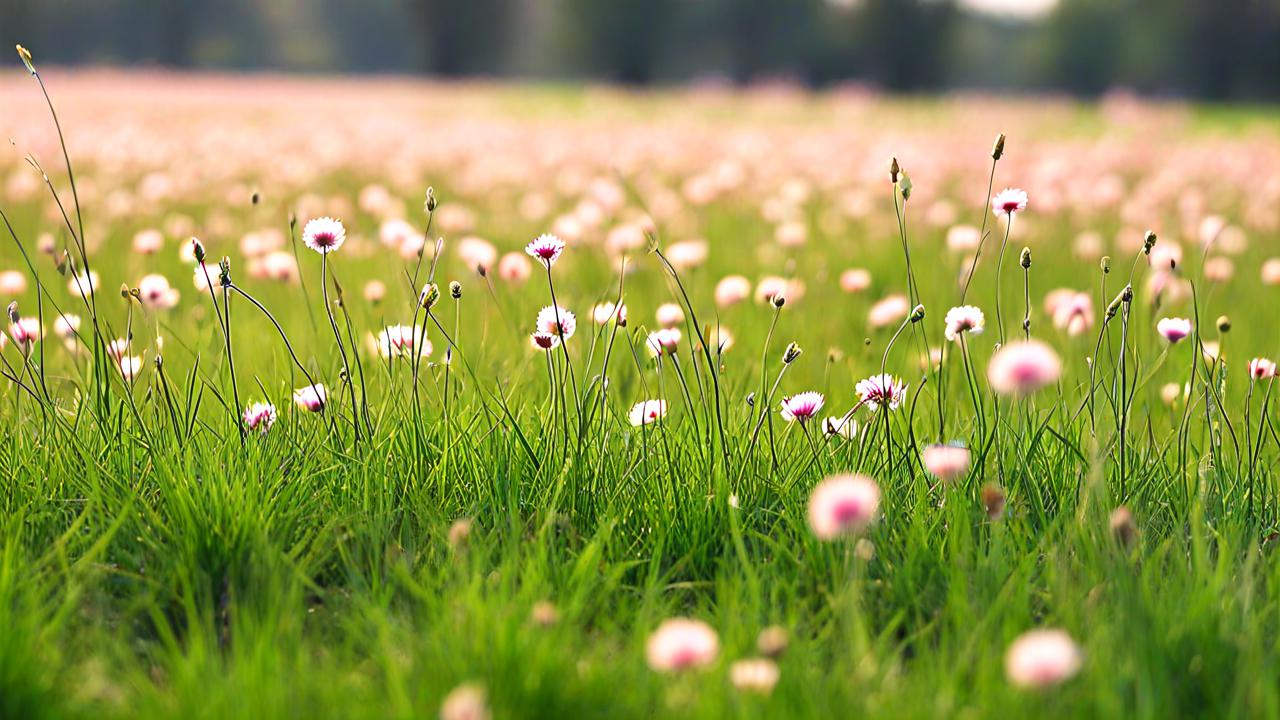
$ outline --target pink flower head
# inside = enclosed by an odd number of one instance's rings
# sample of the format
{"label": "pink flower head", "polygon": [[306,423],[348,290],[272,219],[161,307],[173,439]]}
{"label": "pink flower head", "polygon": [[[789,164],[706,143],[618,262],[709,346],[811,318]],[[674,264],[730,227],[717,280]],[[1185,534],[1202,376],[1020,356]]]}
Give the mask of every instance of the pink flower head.
{"label": "pink flower head", "polygon": [[1157,332],[1166,339],[1169,343],[1174,344],[1189,336],[1192,332],[1192,325],[1189,319],[1182,318],[1163,318],[1157,322]]}
{"label": "pink flower head", "polygon": [[1025,210],[1028,203],[1028,197],[1027,193],[1020,189],[1012,188],[1007,188],[996,194],[992,201],[992,208],[998,214],[1002,213],[1008,215]]}
{"label": "pink flower head", "polygon": [[847,293],[858,293],[867,289],[871,283],[871,276],[868,270],[861,268],[851,268],[842,272],[839,278],[840,288]]}
{"label": "pink flower head", "polygon": [[668,328],[677,326],[684,322],[684,312],[678,304],[672,303],[664,303],[658,307],[655,313],[655,317],[659,327]]}
{"label": "pink flower head", "polygon": [[323,255],[338,250],[345,241],[346,237],[345,228],[341,221],[328,217],[322,217],[311,220],[305,225],[303,233],[303,241],[306,246],[314,251]]}
{"label": "pink flower head", "polygon": [[950,308],[945,317],[945,324],[944,335],[947,340],[954,342],[959,340],[962,333],[977,335],[983,332],[985,325],[985,317],[982,311],[974,306],[967,305]]}
{"label": "pink flower head", "polygon": [[415,353],[415,348],[419,357],[427,357],[432,351],[432,345],[423,335],[422,329],[416,326],[402,325],[393,325],[381,330],[376,339],[376,345],[379,353],[384,359],[411,358]]}
{"label": "pink flower head", "polygon": [[678,350],[682,335],[679,329],[673,328],[655,330],[649,334],[646,344],[651,355],[657,357],[664,355],[675,355]]}
{"label": "pink flower head", "polygon": [[530,340],[531,346],[536,350],[550,351],[559,345],[560,340],[558,336],[551,333],[539,332],[531,333]]}
{"label": "pink flower head", "polygon": [[1062,363],[1056,352],[1045,343],[1035,339],[1009,343],[1001,348],[990,360],[987,371],[988,380],[992,388],[999,394],[1029,394],[1058,380],[1062,371]]}
{"label": "pink flower head", "polygon": [[819,392],[808,391],[784,398],[781,403],[781,416],[789,422],[799,422],[803,424],[815,417],[824,405],[824,396]]}
{"label": "pink flower head", "polygon": [[562,340],[568,340],[573,336],[576,330],[576,317],[572,312],[562,307],[551,305],[543,308],[538,314],[536,321],[536,325],[538,332],[548,333],[559,336]]}
{"label": "pink flower head", "polygon": [[751,295],[751,284],[749,279],[740,275],[730,275],[722,279],[717,283],[714,294],[717,306],[724,308],[739,303]]}
{"label": "pink flower head", "polygon": [[970,462],[970,451],[963,446],[934,444],[927,447],[922,451],[922,463],[928,472],[944,482],[953,480],[961,476],[968,470]]}
{"label": "pink flower head", "polygon": [[554,235],[548,234],[543,234],[531,241],[525,248],[526,253],[549,269],[558,259],[565,248],[565,242]]}
{"label": "pink flower head", "polygon": [[830,476],[819,482],[812,492],[808,505],[809,521],[814,534],[821,540],[830,541],[841,536],[858,532],[873,521],[878,511],[880,492],[876,482],[863,474]]}
{"label": "pink flower head", "polygon": [[274,405],[264,402],[259,402],[246,407],[243,413],[243,421],[246,428],[251,431],[255,431],[265,435],[277,419],[277,412]]}
{"label": "pink flower head", "polygon": [[440,720],[491,720],[492,714],[489,708],[485,692],[481,687],[470,684],[463,684],[453,689],[443,700],[440,708],[439,715]]}
{"label": "pink flower head", "polygon": [[1071,678],[1080,670],[1083,658],[1079,648],[1065,631],[1054,629],[1040,629],[1027,632],[1017,638],[1008,649],[1005,658],[1005,670],[1009,681],[1018,687],[1043,688],[1061,683]]}
{"label": "pink flower head", "polygon": [[162,248],[164,237],[160,231],[153,229],[148,229],[138,232],[133,238],[132,244],[134,251],[139,254],[146,255],[152,254],[158,251]]}
{"label": "pink flower head", "polygon": [[177,289],[171,287],[166,277],[158,274],[148,274],[140,280],[138,286],[140,300],[145,306],[155,309],[170,309],[176,305],[180,295]]}
{"label": "pink flower head", "polygon": [[81,324],[81,320],[80,316],[72,314],[60,314],[55,320],[54,327],[56,335],[67,340],[74,338],[77,334]]}
{"label": "pink flower head", "polygon": [[143,364],[143,357],[135,355],[124,355],[117,358],[117,366],[123,378],[127,381],[132,382],[137,378],[141,371]]}
{"label": "pink flower head", "polygon": [[667,403],[663,400],[647,400],[634,404],[629,413],[629,420],[632,426],[638,427],[652,423],[664,417],[667,411]]}
{"label": "pink flower head", "polygon": [[505,281],[512,284],[521,284],[530,277],[532,271],[528,259],[517,253],[513,252],[502,255],[498,263],[498,276]]}
{"label": "pink flower head", "polygon": [[459,241],[457,248],[458,255],[468,268],[478,271],[486,271],[493,266],[497,260],[497,251],[493,245],[481,238],[473,236],[468,236]]}
{"label": "pink flower head", "polygon": [[1256,379],[1266,379],[1275,378],[1277,371],[1277,366],[1275,362],[1266,358],[1255,358],[1250,361],[1248,365],[1250,377]]}
{"label": "pink flower head", "polygon": [[900,380],[888,374],[881,374],[869,377],[857,383],[854,389],[864,404],[874,411],[885,405],[891,410],[897,409],[905,397],[907,386]]}
{"label": "pink flower head", "polygon": [[650,635],[646,645],[646,657],[650,667],[657,672],[673,672],[705,666],[713,662],[718,655],[719,645],[717,633],[703,621],[685,618],[673,618],[665,621]]}
{"label": "pink flower head", "polygon": [[34,343],[40,340],[42,336],[42,330],[38,318],[32,317],[23,317],[10,324],[10,334],[15,343],[24,355],[30,353]]}
{"label": "pink flower head", "polygon": [[893,294],[878,301],[868,310],[868,324],[875,329],[895,324],[907,317],[911,310],[910,302],[905,295]]}
{"label": "pink flower head", "polygon": [[296,405],[301,409],[311,412],[319,412],[324,409],[326,402],[326,387],[322,384],[316,384],[294,390],[293,399]]}
{"label": "pink flower head", "polygon": [[592,314],[593,320],[600,325],[605,325],[614,320],[621,327],[627,326],[627,308],[625,304],[616,304],[612,302],[602,302],[593,307]]}

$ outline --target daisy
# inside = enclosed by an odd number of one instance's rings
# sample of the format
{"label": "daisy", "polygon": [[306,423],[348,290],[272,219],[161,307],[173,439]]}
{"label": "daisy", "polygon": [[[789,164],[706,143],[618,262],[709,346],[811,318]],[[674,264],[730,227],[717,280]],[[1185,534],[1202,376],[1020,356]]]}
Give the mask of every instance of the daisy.
{"label": "daisy", "polygon": [[831,416],[826,418],[823,422],[823,435],[828,438],[838,436],[848,439],[855,439],[858,432],[858,426],[856,421],[850,416]]}
{"label": "daisy", "polygon": [[243,421],[246,428],[251,431],[255,431],[265,435],[277,419],[277,412],[274,405],[264,402],[258,402],[247,407],[243,413]]}
{"label": "daisy", "polygon": [[888,374],[881,374],[872,376],[858,382],[855,387],[855,391],[859,396],[862,402],[868,406],[870,410],[874,411],[885,405],[891,410],[897,410],[905,396],[908,385]]}
{"label": "daisy", "polygon": [[14,297],[22,295],[26,291],[27,285],[25,275],[18,271],[14,270],[0,272],[0,295],[8,297]]}
{"label": "daisy", "polygon": [[1277,364],[1272,360],[1265,358],[1253,358],[1248,365],[1250,376],[1255,379],[1266,379],[1275,378],[1277,371]]}
{"label": "daisy", "polygon": [[1175,344],[1190,335],[1192,331],[1192,325],[1189,319],[1181,318],[1163,318],[1157,322],[1156,328],[1158,333],[1166,339],[1171,344]]}
{"label": "daisy", "polygon": [[305,226],[303,233],[303,242],[309,248],[322,255],[338,250],[345,241],[346,237],[345,227],[340,221],[329,217],[323,217],[310,220]]}
{"label": "daisy", "polygon": [[895,294],[884,298],[874,304],[868,311],[868,324],[875,329],[896,324],[905,318],[911,310],[910,302],[905,295]]}
{"label": "daisy", "polygon": [[55,321],[54,326],[55,333],[60,337],[64,339],[71,339],[75,337],[81,324],[81,320],[80,316],[73,314],[60,314]]}
{"label": "daisy", "polygon": [[117,360],[117,366],[123,378],[127,381],[131,382],[135,380],[141,371],[143,364],[143,357],[135,355],[120,356]]}
{"label": "daisy", "polygon": [[952,480],[961,476],[968,470],[970,462],[970,451],[962,446],[937,444],[926,447],[922,452],[922,463],[928,472],[944,482]]}
{"label": "daisy", "polygon": [[780,674],[777,664],[772,660],[765,658],[755,658],[737,661],[730,666],[730,679],[735,688],[739,690],[755,692],[766,696],[771,693],[779,678]]}
{"label": "daisy", "polygon": [[88,297],[94,293],[99,282],[99,277],[97,271],[89,271],[73,275],[68,281],[68,290],[74,295],[78,296],[82,295]]}
{"label": "daisy", "polygon": [[1037,340],[1026,340],[1007,344],[1000,348],[989,362],[987,372],[989,383],[996,392],[1002,394],[1028,394],[1057,381],[1061,375],[1062,363],[1055,351],[1046,344]]}
{"label": "daisy", "polygon": [[809,521],[814,534],[821,540],[831,541],[843,535],[855,533],[873,521],[878,510],[880,491],[875,481],[863,474],[829,476],[817,484],[811,495],[808,507]]}
{"label": "daisy", "polygon": [[944,335],[947,340],[954,342],[959,340],[961,334],[966,332],[973,335],[977,335],[983,333],[985,322],[985,317],[982,311],[974,306],[966,305],[951,308],[946,314]]}
{"label": "daisy", "polygon": [[151,274],[143,277],[139,282],[138,287],[140,300],[145,306],[155,309],[170,309],[177,304],[180,294],[178,290],[171,287],[166,277],[158,274]]}
{"label": "daisy", "polygon": [[749,279],[740,275],[730,275],[720,280],[716,286],[714,294],[716,305],[723,308],[739,303],[751,295],[751,283]]}
{"label": "daisy", "polygon": [[564,340],[570,339],[576,331],[576,317],[572,312],[566,309],[552,305],[543,308],[538,314],[536,321],[537,331],[545,333],[549,333],[559,336]]}
{"label": "daisy", "polygon": [[526,246],[525,251],[528,255],[544,265],[548,270],[556,262],[565,248],[565,242],[554,235],[544,233],[532,241]]}
{"label": "daisy", "polygon": [[674,303],[664,303],[658,307],[655,313],[655,317],[659,326],[665,328],[669,328],[677,326],[684,322],[684,313],[680,306]]}
{"label": "daisy", "polygon": [[504,255],[499,260],[497,269],[498,275],[503,280],[512,284],[521,284],[530,277],[532,271],[528,260],[520,254],[512,252]]}
{"label": "daisy", "polygon": [[419,348],[418,355],[424,357],[429,356],[433,349],[430,341],[423,337],[422,329],[416,326],[394,325],[387,327],[380,331],[375,341],[379,354],[385,359],[412,357],[416,348]]}
{"label": "daisy", "polygon": [[998,214],[1002,213],[1008,215],[1025,210],[1028,203],[1028,194],[1022,190],[1014,188],[1007,188],[996,194],[992,201],[992,208]]}
{"label": "daisy", "polygon": [[656,330],[649,334],[646,343],[647,347],[651,355],[655,357],[663,355],[676,355],[682,336],[680,330],[673,328]]}
{"label": "daisy", "polygon": [[629,419],[632,426],[638,427],[652,423],[665,417],[667,410],[667,403],[663,400],[647,400],[634,404],[629,413]]}
{"label": "daisy", "polygon": [[326,387],[322,384],[317,384],[297,389],[293,392],[293,399],[296,405],[301,409],[311,412],[319,412],[324,409],[326,402]]}
{"label": "daisy", "polygon": [[719,647],[718,637],[714,630],[703,621],[684,618],[672,618],[663,622],[649,637],[646,646],[646,658],[650,667],[657,672],[679,671],[708,665],[717,658]]}
{"label": "daisy", "polygon": [[851,268],[842,272],[839,278],[839,283],[842,290],[847,293],[858,293],[867,289],[871,283],[871,276],[868,270],[861,268]]}
{"label": "daisy", "polygon": [[798,422],[803,424],[817,415],[824,405],[824,397],[821,393],[810,391],[784,398],[781,402],[781,416],[789,422]]}
{"label": "daisy", "polygon": [[1082,655],[1077,645],[1065,631],[1053,629],[1039,629],[1027,632],[1017,638],[1008,649],[1005,658],[1006,674],[1011,683],[1020,687],[1043,688],[1062,683],[1078,673],[1082,664]]}
{"label": "daisy", "polygon": [[530,340],[531,346],[536,350],[550,351],[559,345],[560,340],[558,336],[552,333],[540,332],[531,333]]}

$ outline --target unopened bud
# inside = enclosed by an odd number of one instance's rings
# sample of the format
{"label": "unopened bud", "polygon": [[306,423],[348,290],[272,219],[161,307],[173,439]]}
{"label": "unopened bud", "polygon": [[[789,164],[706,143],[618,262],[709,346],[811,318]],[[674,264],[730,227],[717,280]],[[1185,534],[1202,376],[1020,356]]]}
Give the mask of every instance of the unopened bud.
{"label": "unopened bud", "polygon": [[890,173],[891,180],[895,185],[898,181],[901,170],[898,161],[896,157],[891,158]]}
{"label": "unopened bud", "polygon": [[462,298],[462,286],[460,282],[455,280],[450,283],[449,288],[451,297],[455,300]]}
{"label": "unopened bud", "polygon": [[1216,322],[1219,333],[1228,333],[1231,329],[1231,322],[1228,316],[1224,315],[1218,317]]}
{"label": "unopened bud", "polygon": [[773,296],[771,300],[774,307],[780,309],[785,305],[786,301],[785,296],[780,293]]}
{"label": "unopened bud", "polygon": [[904,202],[910,199],[913,188],[913,184],[908,174],[903,171],[899,185],[899,189],[902,195]]}
{"label": "unopened bud", "polygon": [[1120,294],[1122,301],[1126,303],[1132,302],[1134,295],[1132,284],[1127,284]]}
{"label": "unopened bud", "polygon": [[754,407],[755,401],[755,393],[751,391],[746,397],[746,404],[750,407]]}
{"label": "unopened bud", "polygon": [[438,302],[440,294],[439,290],[436,284],[432,283],[428,283],[424,287],[419,297],[419,304],[425,309],[430,310]]}
{"label": "unopened bud", "polygon": [[190,241],[193,249],[193,255],[197,261],[203,263],[206,257],[206,252],[203,244],[197,237],[191,237]]}
{"label": "unopened bud", "polygon": [[1021,253],[1020,260],[1020,264],[1023,269],[1029,269],[1031,266],[1031,251],[1029,247],[1024,247]]}
{"label": "unopened bud", "polygon": [[15,324],[19,323],[20,318],[17,301],[12,301],[8,306],[7,313],[11,323]]}
{"label": "unopened bud", "polygon": [[783,362],[788,365],[795,361],[802,354],[802,350],[796,342],[791,342],[785,347],[783,358]]}
{"label": "unopened bud", "polygon": [[128,300],[133,293],[130,288],[127,284],[122,283],[119,291],[122,298]]}
{"label": "unopened bud", "polygon": [[997,161],[1002,158],[1005,148],[1006,138],[1005,134],[1000,133],[995,140],[992,151],[992,158]]}
{"label": "unopened bud", "polygon": [[926,315],[924,304],[917,304],[913,310],[909,318],[911,323],[917,323],[924,319]]}
{"label": "unopened bud", "polygon": [[1157,234],[1150,230],[1147,230],[1144,237],[1143,250],[1144,255],[1149,255],[1157,242]]}
{"label": "unopened bud", "polygon": [[428,214],[433,213],[437,206],[437,201],[434,194],[434,188],[430,186],[427,189],[424,202],[424,209]]}
{"label": "unopened bud", "polygon": [[259,191],[254,191],[251,195],[251,205],[256,206],[260,204],[261,199]]}
{"label": "unopened bud", "polygon": [[1109,274],[1111,270],[1111,260],[1110,256],[1102,256],[1100,263],[1100,267],[1103,274]]}
{"label": "unopened bud", "polygon": [[36,73],[33,63],[32,55],[25,47],[20,44],[16,44],[16,50],[26,69],[33,75]]}

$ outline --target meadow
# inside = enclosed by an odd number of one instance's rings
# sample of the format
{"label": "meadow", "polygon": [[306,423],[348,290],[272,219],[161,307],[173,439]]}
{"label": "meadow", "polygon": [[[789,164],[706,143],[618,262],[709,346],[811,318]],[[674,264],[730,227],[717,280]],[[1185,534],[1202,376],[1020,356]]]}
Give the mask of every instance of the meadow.
{"label": "meadow", "polygon": [[1280,484],[1273,384],[1280,341],[1269,315],[1280,291],[1280,138],[1272,111],[1208,108],[1111,96],[1091,105],[1050,98],[884,98],[857,88],[810,94],[780,86],[735,93],[712,87],[631,94],[614,89],[38,70],[2,74],[0,299],[9,304],[0,359],[0,717],[239,717],[1251,717],[1280,715]]}

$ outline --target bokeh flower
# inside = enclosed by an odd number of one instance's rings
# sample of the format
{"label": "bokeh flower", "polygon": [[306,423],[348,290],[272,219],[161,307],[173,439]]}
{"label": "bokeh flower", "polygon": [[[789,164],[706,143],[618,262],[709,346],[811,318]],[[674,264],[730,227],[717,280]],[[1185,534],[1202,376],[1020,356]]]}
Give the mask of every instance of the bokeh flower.
{"label": "bokeh flower", "polygon": [[879,508],[880,492],[876,482],[867,476],[857,474],[830,476],[819,482],[812,492],[808,507],[809,522],[812,530],[819,539],[829,541],[848,534],[856,533],[874,521]]}

